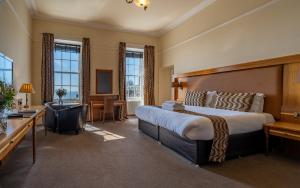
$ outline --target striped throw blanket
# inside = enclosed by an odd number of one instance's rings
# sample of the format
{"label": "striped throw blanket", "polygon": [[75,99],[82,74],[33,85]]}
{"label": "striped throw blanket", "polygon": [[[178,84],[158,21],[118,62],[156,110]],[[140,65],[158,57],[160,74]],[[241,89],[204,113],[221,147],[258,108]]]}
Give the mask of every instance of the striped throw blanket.
{"label": "striped throw blanket", "polygon": [[209,161],[216,162],[222,162],[225,160],[227,147],[228,147],[229,133],[229,132],[226,120],[223,118],[219,116],[218,116],[203,114],[198,113],[184,110],[180,112],[183,113],[194,115],[202,116],[210,119],[213,125],[214,129],[214,136],[211,150],[209,158]]}

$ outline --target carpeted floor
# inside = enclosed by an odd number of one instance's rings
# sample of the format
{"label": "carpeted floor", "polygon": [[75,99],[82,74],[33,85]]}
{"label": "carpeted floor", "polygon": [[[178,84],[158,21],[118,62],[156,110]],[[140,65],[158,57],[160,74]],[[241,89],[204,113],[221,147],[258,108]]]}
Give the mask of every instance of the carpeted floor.
{"label": "carpeted floor", "polygon": [[121,122],[100,124],[102,123],[96,123],[92,126],[87,126],[87,130],[83,133],[79,135],[62,135],[50,133],[45,137],[41,128],[37,134],[38,147],[36,164],[31,165],[30,135],[23,142],[11,155],[0,169],[0,188],[17,188],[24,187],[29,188],[84,187],[102,187],[106,188],[125,187],[139,188],[150,187],[242,187],[252,186],[259,187],[297,187],[300,183],[300,162],[273,155],[266,157],[261,154],[228,161],[222,165],[218,166],[206,165],[201,167],[197,167],[177,154],[156,142],[152,139],[138,131],[136,118]]}

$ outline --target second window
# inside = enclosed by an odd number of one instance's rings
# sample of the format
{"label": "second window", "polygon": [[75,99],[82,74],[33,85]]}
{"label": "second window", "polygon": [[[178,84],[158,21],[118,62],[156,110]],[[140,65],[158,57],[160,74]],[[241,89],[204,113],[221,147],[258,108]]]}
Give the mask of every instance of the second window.
{"label": "second window", "polygon": [[57,89],[65,89],[67,92],[66,96],[63,97],[63,100],[67,102],[78,102],[80,99],[80,45],[67,44],[61,43],[55,43],[54,66],[54,99],[58,99],[57,95],[55,93]]}

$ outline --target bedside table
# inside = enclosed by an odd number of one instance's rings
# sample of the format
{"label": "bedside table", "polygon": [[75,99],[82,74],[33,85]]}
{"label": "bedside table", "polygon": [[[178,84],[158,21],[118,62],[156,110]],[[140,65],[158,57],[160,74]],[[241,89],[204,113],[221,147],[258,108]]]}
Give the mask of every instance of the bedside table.
{"label": "bedside table", "polygon": [[279,122],[270,123],[268,124],[264,124],[264,129],[266,141],[266,154],[268,154],[269,150],[269,136],[271,135],[298,141],[300,141],[300,124],[293,123],[287,122],[283,122],[279,121]]}

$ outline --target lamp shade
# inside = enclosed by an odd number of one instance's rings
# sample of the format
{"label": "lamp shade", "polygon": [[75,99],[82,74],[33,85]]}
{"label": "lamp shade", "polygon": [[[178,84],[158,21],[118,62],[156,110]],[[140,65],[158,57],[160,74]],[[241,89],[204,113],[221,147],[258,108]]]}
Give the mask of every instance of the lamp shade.
{"label": "lamp shade", "polygon": [[21,93],[35,93],[34,89],[31,83],[26,83],[22,84],[22,85],[19,91]]}

